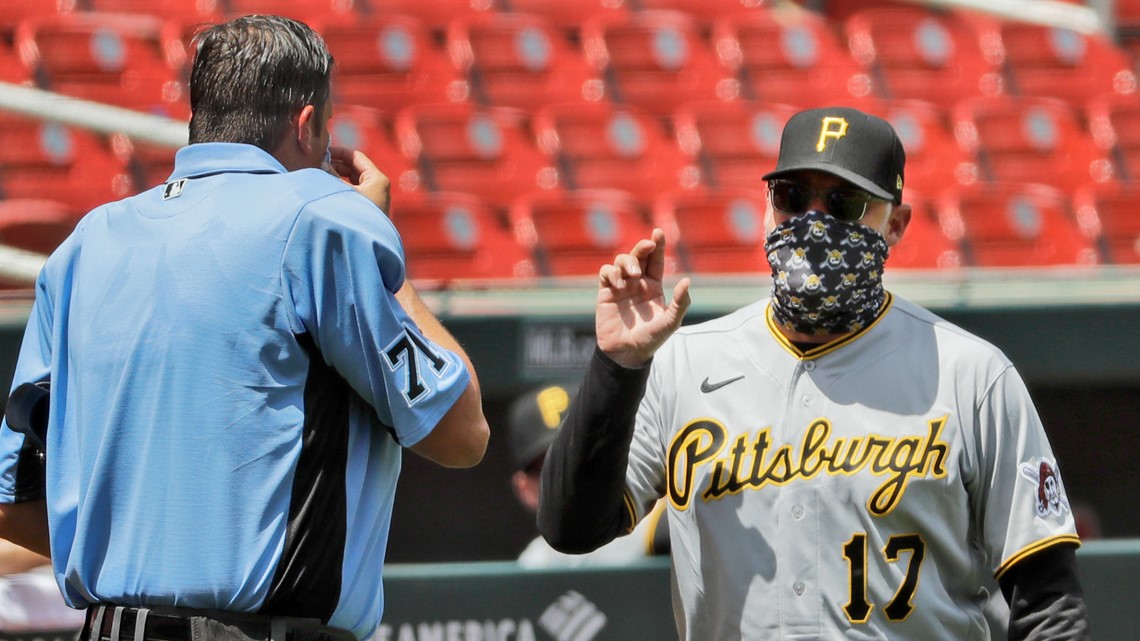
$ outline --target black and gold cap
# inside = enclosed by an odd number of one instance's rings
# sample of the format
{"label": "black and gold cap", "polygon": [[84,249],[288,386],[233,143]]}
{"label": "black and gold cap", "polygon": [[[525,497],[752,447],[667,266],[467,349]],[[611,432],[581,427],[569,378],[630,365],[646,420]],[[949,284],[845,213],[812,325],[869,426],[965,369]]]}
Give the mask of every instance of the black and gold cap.
{"label": "black and gold cap", "polygon": [[509,451],[510,463],[514,471],[525,469],[547,450],[563,421],[572,399],[577,389],[577,385],[552,384],[530,390],[515,400],[511,405],[509,411]]}
{"label": "black and gold cap", "polygon": [[762,176],[764,181],[784,177],[795,172],[811,170],[824,172],[839,177],[880,198],[901,204],[904,179],[905,151],[895,129],[885,120],[850,107],[828,107],[801,111],[790,118],[783,130],[776,169]]}

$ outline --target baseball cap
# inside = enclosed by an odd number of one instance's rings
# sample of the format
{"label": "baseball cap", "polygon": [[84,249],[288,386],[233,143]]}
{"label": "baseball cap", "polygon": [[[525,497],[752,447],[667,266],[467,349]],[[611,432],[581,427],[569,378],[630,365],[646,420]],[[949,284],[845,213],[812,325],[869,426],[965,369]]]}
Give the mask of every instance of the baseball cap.
{"label": "baseball cap", "polygon": [[552,384],[533,389],[522,395],[511,404],[509,412],[509,451],[510,463],[513,470],[522,470],[528,466],[547,450],[563,421],[572,399],[577,390],[577,385]]}
{"label": "baseball cap", "polygon": [[885,120],[850,107],[825,107],[798,112],[789,119],[783,130],[776,169],[761,177],[766,181],[804,170],[820,171],[839,177],[880,198],[901,204],[903,184],[905,153],[901,142],[893,127]]}

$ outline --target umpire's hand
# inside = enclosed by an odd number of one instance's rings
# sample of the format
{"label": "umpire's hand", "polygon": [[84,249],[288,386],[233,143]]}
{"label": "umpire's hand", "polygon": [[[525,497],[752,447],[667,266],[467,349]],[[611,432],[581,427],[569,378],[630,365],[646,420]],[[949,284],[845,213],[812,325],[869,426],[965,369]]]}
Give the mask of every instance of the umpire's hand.
{"label": "umpire's hand", "polygon": [[362,151],[333,146],[331,150],[331,161],[332,169],[342,178],[387,214],[390,206],[390,180]]}

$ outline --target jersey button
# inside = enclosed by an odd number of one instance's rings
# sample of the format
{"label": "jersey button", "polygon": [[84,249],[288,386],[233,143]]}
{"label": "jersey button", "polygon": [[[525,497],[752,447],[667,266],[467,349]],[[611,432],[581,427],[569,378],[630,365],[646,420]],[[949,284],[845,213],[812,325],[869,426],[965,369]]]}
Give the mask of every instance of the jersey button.
{"label": "jersey button", "polygon": [[805,590],[805,586],[804,583],[796,581],[793,585],[793,590],[796,595],[799,596],[803,594]]}
{"label": "jersey button", "polygon": [[816,367],[816,363],[813,361],[806,361],[804,364],[804,369],[808,371],[813,371]]}
{"label": "jersey button", "polygon": [[803,507],[799,505],[797,505],[792,508],[791,513],[794,518],[798,520],[803,518],[805,511]]}
{"label": "jersey button", "polygon": [[808,395],[803,395],[801,398],[801,403],[805,406],[810,406],[813,404],[813,400],[812,396]]}

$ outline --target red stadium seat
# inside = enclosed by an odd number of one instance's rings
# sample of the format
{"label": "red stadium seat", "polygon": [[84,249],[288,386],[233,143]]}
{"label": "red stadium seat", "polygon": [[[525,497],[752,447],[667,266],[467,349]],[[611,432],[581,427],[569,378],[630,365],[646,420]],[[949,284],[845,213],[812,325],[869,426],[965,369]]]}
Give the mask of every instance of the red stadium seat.
{"label": "red stadium seat", "polygon": [[148,15],[167,20],[173,20],[183,23],[198,23],[215,22],[222,18],[222,8],[227,0],[63,0],[74,6],[74,10],[78,10],[105,13],[123,13]]}
{"label": "red stadium seat", "polygon": [[391,182],[394,201],[399,201],[402,195],[423,191],[423,186],[415,161],[405,155],[396,141],[392,119],[379,110],[357,105],[337,105],[329,125],[333,145],[362,151],[388,176]]}
{"label": "red stadium seat", "polygon": [[1132,29],[1140,27],[1140,0],[1116,0],[1113,4],[1114,12],[1114,17],[1119,28]]}
{"label": "red stadium seat", "polygon": [[1073,30],[1018,22],[1002,22],[994,29],[992,37],[999,38],[1007,67],[1010,85],[1009,92],[1029,96],[1048,96],[1065,100],[1075,105],[1081,104],[1091,96],[1110,92],[1121,93],[1134,93],[1137,89],[1137,81],[1132,59],[1126,50],[1116,46],[1107,36],[1081,33]]}
{"label": "red stadium seat", "polygon": [[1140,94],[1117,94],[1113,93],[1095,97],[1087,104],[1085,112],[1093,139],[1101,149],[1112,155],[1119,176],[1122,180],[1133,181],[1140,181]]}
{"label": "red stadium seat", "polygon": [[656,114],[665,115],[684,102],[719,99],[736,99],[739,94],[739,85],[717,58],[702,37],[695,19],[684,13],[665,11],[647,11],[622,15],[594,18],[582,26],[582,45],[587,57],[608,80],[607,93],[612,101],[636,106]]}
{"label": "red stadium seat", "polygon": [[1140,0],[1114,0],[1112,7],[1112,17],[1115,22],[1115,36],[1120,45],[1129,52],[1134,59],[1140,58]]}
{"label": "red stadium seat", "polygon": [[920,99],[948,107],[960,99],[981,95],[994,95],[1004,92],[1000,51],[983,51],[980,35],[973,24],[952,11],[939,11],[919,6],[870,8],[858,11],[845,21],[844,28],[853,56],[882,81],[875,86],[881,96],[897,99]]}
{"label": "red stadium seat", "polygon": [[481,108],[467,103],[443,103],[411,106],[397,113],[395,123],[398,140],[405,154],[419,163],[425,186],[431,191],[456,191],[474,194],[493,204],[504,204],[521,195],[540,189],[548,189],[558,186],[558,174],[534,144],[524,112],[504,107]]}
{"label": "red stadium seat", "polygon": [[[65,203],[44,198],[16,198],[0,200],[0,244],[11,247],[46,255],[55,250],[72,232],[83,213],[75,208]],[[0,279],[0,288],[13,286]]]}
{"label": "red stadium seat", "polygon": [[872,95],[871,78],[854,59],[826,20],[817,14],[807,11],[757,10],[716,20],[713,24],[713,36],[717,53],[723,65],[735,74],[740,83],[742,96],[761,102],[790,104],[805,107],[812,107],[842,104],[857,106],[859,101]]}
{"label": "red stadium seat", "polygon": [[1077,221],[1086,232],[1098,238],[1107,255],[1107,263],[1140,265],[1140,218],[1136,210],[1140,197],[1140,185],[1131,184],[1090,185],[1080,189],[1074,194],[1074,210]]}
{"label": "red stadium seat", "polygon": [[950,238],[943,230],[927,198],[920,193],[904,193],[904,201],[912,207],[912,216],[900,242],[891,248],[885,267],[890,270],[903,269],[956,269],[964,266],[965,262],[956,240]]}
{"label": "red stadium seat", "polygon": [[527,249],[518,243],[506,220],[498,216],[490,205],[469,194],[438,193],[394,199],[391,214],[403,240],[409,277],[419,280],[440,280],[509,278],[518,279],[536,277],[536,267]]}
{"label": "red stadium seat", "polygon": [[907,8],[913,5],[905,0],[806,0],[803,5],[821,13],[827,19],[839,25],[856,12],[869,8]]}
{"label": "red stadium seat", "polygon": [[951,238],[960,240],[969,265],[983,267],[1036,267],[1062,265],[1092,265],[1100,262],[1100,256],[1091,238],[1079,226],[1070,212],[1071,201],[1062,191],[1040,184],[995,183],[981,184],[950,191],[937,199],[936,210],[942,227]]}
{"label": "red stadium seat", "polygon": [[169,147],[151,144],[141,140],[135,140],[123,134],[114,134],[109,138],[112,151],[128,172],[131,180],[131,192],[140,192],[165,182],[173,172],[174,166],[175,149]]}
{"label": "red stadium seat", "polygon": [[281,15],[308,23],[341,15],[352,15],[356,8],[356,0],[290,0],[286,2],[279,0],[221,0],[220,4],[224,7],[227,17],[236,17],[253,14],[262,14]]}
{"label": "red stadium seat", "polygon": [[0,33],[9,34],[15,29],[18,23],[26,19],[44,16],[50,16],[70,11],[75,0],[0,0]]}
{"label": "red stadium seat", "polygon": [[1078,112],[1066,103],[1048,98],[995,96],[968,99],[958,104],[951,113],[955,133],[960,145],[976,156],[982,180],[1009,182],[1039,182],[1052,185],[1068,192],[1087,182],[1103,182],[1115,179],[1115,168],[1106,153],[1098,148],[1093,138],[1083,125]]}
{"label": "red stadium seat", "polygon": [[699,168],[692,166],[658,121],[641,109],[616,107],[606,103],[581,102],[550,105],[535,112],[533,123],[540,146],[550,156],[557,159],[564,173],[562,184],[569,189],[621,189],[648,200],[664,191],[695,187],[699,182]]}
{"label": "red stadium seat", "polygon": [[[505,3],[501,0],[367,0],[366,10],[363,0],[355,0],[362,3],[361,13],[376,17],[401,15],[414,18],[432,32],[442,32],[450,20],[463,19],[500,10]],[[511,0],[512,7],[515,0]]]}
{"label": "red stadium seat", "polygon": [[218,17],[211,20],[188,19],[184,21],[176,18],[171,18],[164,21],[162,36],[165,42],[171,64],[178,75],[188,88],[197,45],[196,37],[218,22],[223,18]]}
{"label": "red stadium seat", "polygon": [[775,166],[784,124],[798,109],[787,105],[754,103],[750,101],[716,101],[684,104],[673,114],[673,124],[679,146],[700,169],[702,182],[711,187],[766,188],[760,177]]}
{"label": "red stadium seat", "polygon": [[[649,237],[651,229],[648,214],[632,195],[616,190],[582,190],[574,192],[556,191],[533,194],[520,198],[511,206],[510,215],[517,236],[523,244],[532,247],[542,273],[549,276],[573,276],[596,275],[603,264],[611,263],[617,254],[628,251],[638,240]],[[674,264],[669,261],[667,271]]]}
{"label": "red stadium seat", "polygon": [[84,212],[94,207],[133,194],[136,188],[124,164],[112,150],[108,139],[84,131],[59,124],[6,115],[0,118],[0,194],[5,198],[52,198]]}
{"label": "red stadium seat", "polygon": [[971,154],[957,142],[952,131],[948,113],[934,104],[915,100],[882,100],[869,102],[861,106],[868,112],[879,116],[891,123],[902,141],[906,153],[905,182],[906,189],[926,193],[934,193],[952,185],[973,183],[979,179],[979,169]]}
{"label": "red stadium seat", "polygon": [[5,82],[30,86],[34,85],[34,79],[32,71],[21,60],[15,48],[9,39],[0,34],[0,82]]}
{"label": "red stadium seat", "polygon": [[586,100],[600,100],[604,95],[604,82],[593,70],[580,50],[572,44],[566,36],[543,17],[516,13],[496,13],[452,21],[447,31],[448,47],[455,66],[466,71],[475,96],[482,103],[533,110],[548,103]]}
{"label": "red stadium seat", "polygon": [[681,269],[689,272],[766,274],[770,271],[764,251],[765,232],[764,219],[767,202],[766,192],[762,188],[752,189],[725,188],[677,191],[666,194],[655,200],[653,216],[655,225],[665,229],[668,241],[678,255]]}
{"label": "red stadium seat", "polygon": [[460,71],[453,65],[445,52],[434,44],[431,34],[421,22],[406,15],[383,14],[364,19],[338,19],[313,22],[313,26],[324,38],[337,63],[334,69],[333,85],[334,97],[338,103],[367,105],[391,113],[413,104],[465,100],[469,98],[469,88]]}
{"label": "red stadium seat", "polygon": [[766,10],[767,3],[762,0],[637,0],[638,10],[662,10],[683,12],[702,22],[709,21],[724,16],[734,15],[751,10]]}
{"label": "red stadium seat", "polygon": [[541,16],[569,34],[577,36],[582,24],[592,19],[608,15],[622,14],[630,12],[630,0],[510,0],[505,4],[510,12]]}
{"label": "red stadium seat", "polygon": [[126,14],[76,13],[30,19],[20,23],[15,35],[18,51],[25,64],[34,69],[44,88],[55,92],[157,114],[180,118],[188,115],[188,96],[180,71],[185,53],[180,47],[170,48],[162,19],[151,16]]}

